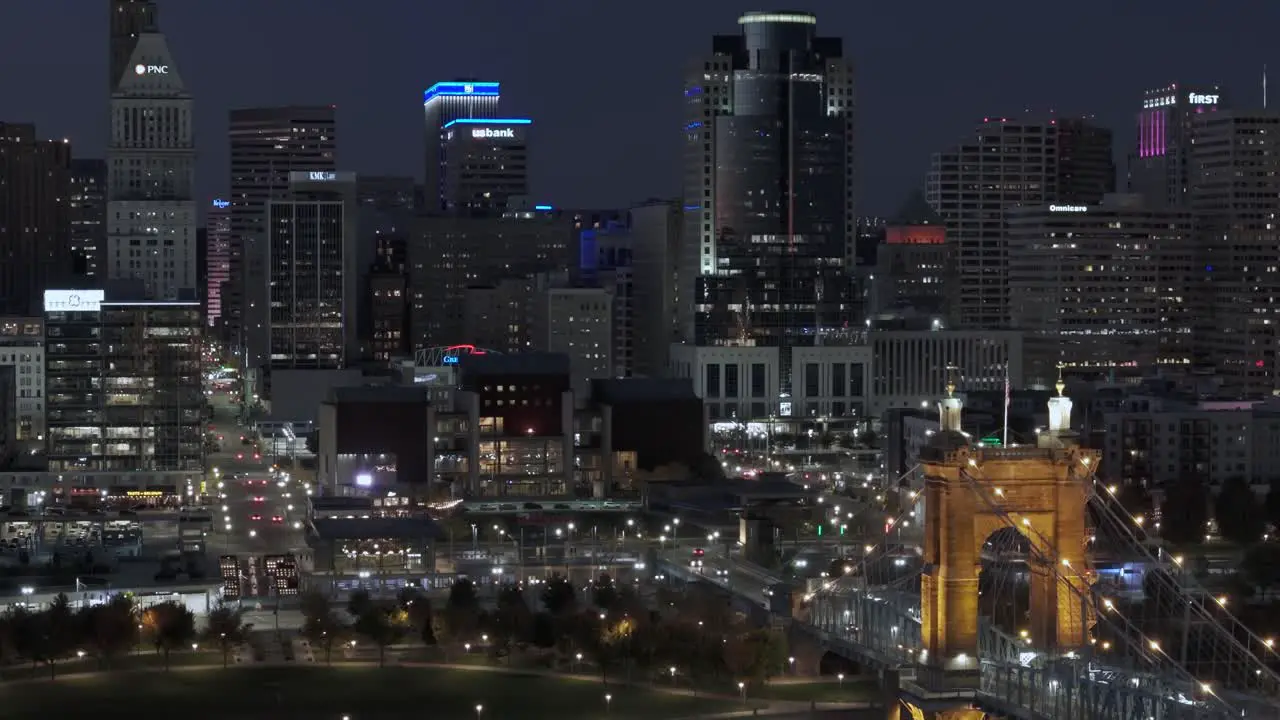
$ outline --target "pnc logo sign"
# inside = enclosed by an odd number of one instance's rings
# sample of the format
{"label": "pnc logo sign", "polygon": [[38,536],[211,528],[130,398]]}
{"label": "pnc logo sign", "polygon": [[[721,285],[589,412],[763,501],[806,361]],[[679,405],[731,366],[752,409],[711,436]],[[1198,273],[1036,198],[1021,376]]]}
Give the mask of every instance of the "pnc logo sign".
{"label": "pnc logo sign", "polygon": [[1218,103],[1220,95],[1212,94],[1190,93],[1188,96],[1189,103],[1196,105],[1215,105]]}
{"label": "pnc logo sign", "polygon": [[515,139],[515,131],[511,128],[500,129],[486,128],[472,128],[471,137],[478,139],[488,139],[492,138],[505,139]]}
{"label": "pnc logo sign", "polygon": [[139,64],[135,66],[135,72],[137,75],[160,74],[164,75],[169,73],[169,65],[149,65]]}

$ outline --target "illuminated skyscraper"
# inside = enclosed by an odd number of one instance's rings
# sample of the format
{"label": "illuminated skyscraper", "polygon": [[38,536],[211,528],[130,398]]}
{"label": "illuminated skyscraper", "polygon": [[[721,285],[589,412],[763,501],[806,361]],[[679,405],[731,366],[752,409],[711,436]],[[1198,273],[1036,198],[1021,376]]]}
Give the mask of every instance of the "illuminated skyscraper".
{"label": "illuminated skyscraper", "polygon": [[128,66],[139,37],[142,33],[159,32],[156,2],[152,0],[110,0],[109,33],[109,92],[114,92]]}
{"label": "illuminated skyscraper", "polygon": [[219,325],[222,317],[222,297],[224,289],[230,282],[231,230],[229,201],[220,198],[212,201],[211,205],[206,211],[206,236],[207,249],[205,257],[207,265],[206,276],[205,313],[207,324],[211,327]]}
{"label": "illuminated skyscraper", "polygon": [[425,198],[425,213],[438,214],[447,212],[445,169],[448,158],[448,144],[446,127],[452,122],[463,119],[491,119],[497,117],[500,94],[500,83],[466,80],[457,80],[436,83],[424,92]]}
{"label": "illuminated skyscraper", "polygon": [[1167,87],[1148,91],[1144,94],[1142,110],[1137,115],[1137,147],[1129,157],[1128,178],[1128,192],[1144,195],[1151,206],[1185,207],[1190,201],[1190,162],[1192,146],[1192,123],[1196,116],[1228,107],[1227,97],[1218,86],[1193,86],[1174,84]]}
{"label": "illuminated skyscraper", "polygon": [[84,278],[102,277],[105,270],[106,236],[107,170],[105,159],[73,159],[71,163],[70,190],[71,255],[73,275]]}
{"label": "illuminated skyscraper", "polygon": [[684,337],[701,345],[757,345],[782,347],[784,394],[789,388],[791,347],[820,344],[862,318],[850,299],[855,227],[854,96],[853,73],[839,38],[818,36],[815,15],[789,12],[750,12],[738,18],[739,35],[714,37],[710,54],[700,59],[685,78],[685,120],[684,234],[678,296],[693,298],[695,313],[685,317]]}
{"label": "illuminated skyscraper", "polygon": [[162,33],[140,33],[123,75],[111,96],[111,129],[108,150],[108,189],[106,275],[110,279],[136,278],[144,282],[149,298],[173,299],[180,289],[197,289],[197,214],[193,194],[196,153],[192,101]]}

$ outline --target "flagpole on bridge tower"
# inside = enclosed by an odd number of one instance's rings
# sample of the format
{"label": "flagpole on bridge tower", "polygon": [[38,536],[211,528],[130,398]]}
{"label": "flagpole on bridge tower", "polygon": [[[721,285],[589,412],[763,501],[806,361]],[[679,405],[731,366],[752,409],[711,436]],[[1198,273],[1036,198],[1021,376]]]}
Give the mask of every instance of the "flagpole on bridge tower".
{"label": "flagpole on bridge tower", "polygon": [[1002,436],[1002,447],[1008,447],[1009,416],[1011,401],[1011,388],[1009,374],[1009,366],[1007,360],[1006,362],[1004,385],[1003,431]]}

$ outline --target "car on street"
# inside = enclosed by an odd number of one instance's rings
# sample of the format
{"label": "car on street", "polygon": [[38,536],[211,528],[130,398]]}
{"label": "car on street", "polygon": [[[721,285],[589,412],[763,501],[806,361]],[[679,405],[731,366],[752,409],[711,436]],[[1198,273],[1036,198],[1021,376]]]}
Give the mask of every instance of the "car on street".
{"label": "car on street", "polygon": [[252,521],[261,521],[262,519],[262,515],[258,514],[251,514],[248,518]]}

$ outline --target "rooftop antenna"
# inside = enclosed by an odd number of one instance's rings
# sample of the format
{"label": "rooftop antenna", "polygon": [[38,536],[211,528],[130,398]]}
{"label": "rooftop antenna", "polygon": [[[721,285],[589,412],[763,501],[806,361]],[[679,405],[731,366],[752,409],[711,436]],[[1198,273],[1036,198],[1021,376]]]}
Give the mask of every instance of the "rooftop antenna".
{"label": "rooftop antenna", "polygon": [[1267,109],[1268,102],[1267,83],[1267,67],[1264,63],[1262,74],[1262,105],[1264,110]]}

